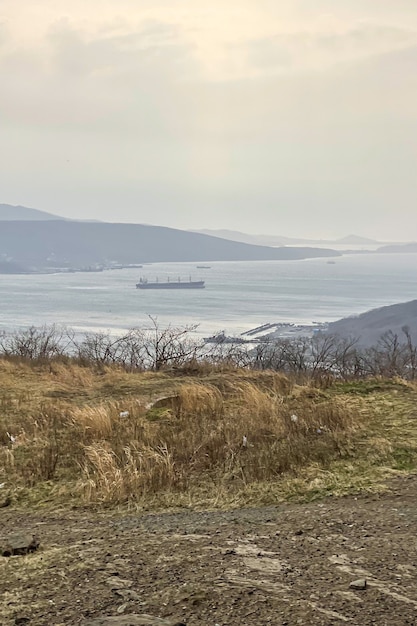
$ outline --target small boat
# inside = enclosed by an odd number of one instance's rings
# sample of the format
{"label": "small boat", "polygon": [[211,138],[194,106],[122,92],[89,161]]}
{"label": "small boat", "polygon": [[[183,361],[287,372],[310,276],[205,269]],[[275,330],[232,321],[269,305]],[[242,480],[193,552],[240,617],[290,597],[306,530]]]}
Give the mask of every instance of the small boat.
{"label": "small boat", "polygon": [[211,269],[211,266],[201,265],[197,265],[197,267],[196,265],[197,269]]}
{"label": "small boat", "polygon": [[168,279],[167,281],[161,282],[157,279],[153,282],[148,281],[148,279],[141,277],[139,283],[136,284],[136,288],[145,290],[148,289],[168,289],[172,290],[179,289],[201,289],[205,288],[205,281],[192,281],[190,276],[189,281],[183,281],[179,278],[175,281]]}

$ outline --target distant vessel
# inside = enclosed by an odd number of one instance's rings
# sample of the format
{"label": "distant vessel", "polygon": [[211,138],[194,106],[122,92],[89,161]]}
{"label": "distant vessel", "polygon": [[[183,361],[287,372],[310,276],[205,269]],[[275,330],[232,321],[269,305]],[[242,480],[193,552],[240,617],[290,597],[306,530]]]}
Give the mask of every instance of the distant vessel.
{"label": "distant vessel", "polygon": [[118,264],[113,264],[115,265],[111,265],[108,269],[112,270],[129,269],[134,269],[143,268],[143,265],[139,264],[130,264],[126,265]]}
{"label": "distant vessel", "polygon": [[336,261],[332,260],[330,260],[326,262],[328,263],[326,264],[336,264]]}
{"label": "distant vessel", "polygon": [[202,265],[198,265],[197,267],[196,265],[197,269],[211,269],[211,266]]}
{"label": "distant vessel", "polygon": [[157,278],[154,282],[147,281],[149,280],[145,278],[140,278],[140,282],[135,285],[137,289],[201,289],[205,288],[205,281],[192,281],[190,276],[189,281],[183,281],[179,278],[175,281],[168,280],[164,282],[160,282]]}

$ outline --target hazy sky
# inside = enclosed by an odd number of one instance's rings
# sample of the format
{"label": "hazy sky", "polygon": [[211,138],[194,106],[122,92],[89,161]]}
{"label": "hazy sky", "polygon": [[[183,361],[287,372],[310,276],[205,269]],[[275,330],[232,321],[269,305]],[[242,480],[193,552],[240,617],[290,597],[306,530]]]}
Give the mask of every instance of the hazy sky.
{"label": "hazy sky", "polygon": [[409,0],[35,0],[0,0],[0,202],[30,206],[73,217],[151,223],[182,228],[230,228],[256,233],[330,237],[354,233],[386,239],[417,240],[417,1]]}

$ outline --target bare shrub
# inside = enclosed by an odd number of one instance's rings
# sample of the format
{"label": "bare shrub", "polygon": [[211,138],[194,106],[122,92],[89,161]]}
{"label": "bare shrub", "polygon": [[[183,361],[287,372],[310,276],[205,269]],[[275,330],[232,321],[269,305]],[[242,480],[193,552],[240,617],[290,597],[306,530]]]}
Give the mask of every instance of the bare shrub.
{"label": "bare shrub", "polygon": [[403,337],[391,331],[389,331],[381,336],[376,345],[369,348],[363,352],[362,357],[363,369],[368,375],[375,376],[381,376],[389,378],[398,377],[402,377],[410,380],[414,380],[416,376],[416,368],[417,348],[413,345],[411,336],[406,326],[403,330]]}
{"label": "bare shrub", "polygon": [[14,331],[13,333],[0,335],[0,352],[5,356],[10,356],[33,360],[50,360],[65,355],[73,339],[72,332],[67,329],[53,325],[37,328],[33,326],[26,329]]}
{"label": "bare shrub", "polygon": [[0,357],[25,359],[32,362],[47,361],[54,372],[60,363],[69,368],[77,362],[87,368],[91,365],[98,366],[102,370],[110,366],[118,365],[126,371],[175,371],[184,375],[202,375],[215,371],[229,372],[235,369],[270,370],[282,372],[300,381],[315,379],[319,385],[328,386],[333,378],[347,380],[372,376],[401,377],[414,381],[417,374],[417,350],[409,329],[404,327],[401,335],[391,332],[385,333],[374,346],[366,348],[361,347],[357,338],[345,338],[319,333],[311,337],[288,338],[260,342],[256,344],[245,344],[239,339],[206,344],[195,337],[196,326],[161,326],[157,319],[149,316],[150,324],[147,328],[133,328],[120,337],[104,333],[88,333],[82,338],[76,337],[74,331],[54,326],[21,330],[10,334],[4,333],[0,335]]}

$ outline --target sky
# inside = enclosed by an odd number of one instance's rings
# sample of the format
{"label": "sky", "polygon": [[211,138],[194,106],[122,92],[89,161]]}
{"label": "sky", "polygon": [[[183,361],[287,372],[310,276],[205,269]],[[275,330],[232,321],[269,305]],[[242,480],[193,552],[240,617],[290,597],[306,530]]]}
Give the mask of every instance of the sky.
{"label": "sky", "polygon": [[417,0],[201,0],[0,0],[0,203],[21,204],[69,217],[155,224],[180,228],[226,228],[257,234],[330,238],[354,233],[383,240],[417,240]]}

